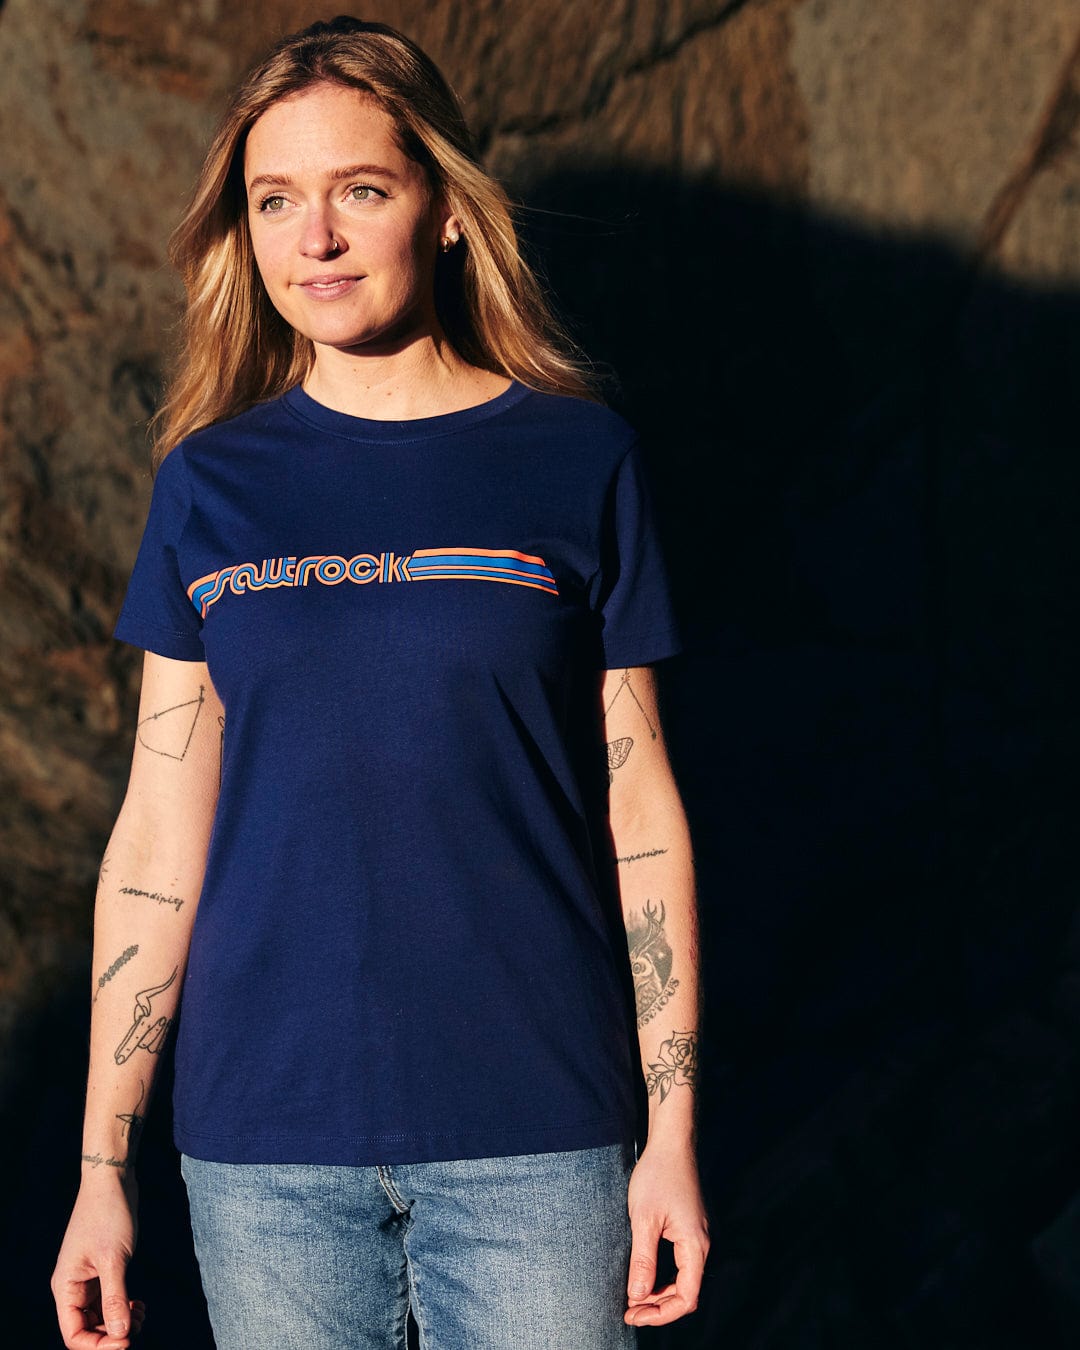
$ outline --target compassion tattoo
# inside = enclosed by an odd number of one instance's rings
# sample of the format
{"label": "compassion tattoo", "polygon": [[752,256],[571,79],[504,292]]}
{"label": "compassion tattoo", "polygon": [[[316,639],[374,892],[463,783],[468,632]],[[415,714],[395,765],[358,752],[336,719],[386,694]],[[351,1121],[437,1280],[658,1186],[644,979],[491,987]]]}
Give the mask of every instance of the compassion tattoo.
{"label": "compassion tattoo", "polygon": [[659,848],[630,855],[618,856],[613,860],[617,864],[629,864],[644,859],[665,855],[669,850]]}
{"label": "compassion tattoo", "polygon": [[662,1043],[654,1062],[649,1063],[646,1084],[650,1096],[659,1093],[660,1102],[664,1101],[673,1087],[685,1085],[695,1092],[697,1073],[697,1033],[693,1031],[673,1031],[672,1036]]}
{"label": "compassion tattoo", "polygon": [[138,992],[135,996],[133,1023],[114,1052],[114,1060],[119,1065],[124,1063],[140,1048],[151,1054],[159,1054],[163,1048],[172,1020],[162,1015],[152,1021],[152,1000],[170,987],[176,978],[178,967],[175,967],[168,979],[160,985]]}
{"label": "compassion tattoo", "polygon": [[637,1013],[637,1026],[643,1026],[659,1013],[676,991],[680,982],[672,976],[673,956],[664,928],[665,908],[661,901],[658,908],[647,900],[643,912],[632,916],[627,928],[627,934]]}
{"label": "compassion tattoo", "polygon": [[115,975],[120,969],[138,953],[139,949],[138,944],[133,944],[124,950],[98,979],[97,988],[92,1001],[96,1002],[101,990]]}

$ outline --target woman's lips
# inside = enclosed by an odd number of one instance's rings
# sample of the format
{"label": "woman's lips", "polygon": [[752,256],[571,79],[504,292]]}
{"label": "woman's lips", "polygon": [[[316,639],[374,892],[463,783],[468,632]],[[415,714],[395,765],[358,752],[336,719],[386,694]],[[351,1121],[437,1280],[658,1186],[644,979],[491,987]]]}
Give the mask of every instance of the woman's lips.
{"label": "woman's lips", "polygon": [[340,276],[336,277],[313,278],[298,284],[300,289],[307,295],[318,300],[325,300],[336,299],[348,294],[358,285],[362,278],[354,276]]}

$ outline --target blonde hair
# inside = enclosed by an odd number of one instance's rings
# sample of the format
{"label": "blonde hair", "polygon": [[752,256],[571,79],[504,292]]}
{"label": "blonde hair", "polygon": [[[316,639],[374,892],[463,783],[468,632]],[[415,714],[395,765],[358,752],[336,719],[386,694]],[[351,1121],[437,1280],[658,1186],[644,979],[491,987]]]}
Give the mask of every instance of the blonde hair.
{"label": "blonde hair", "polygon": [[209,148],[189,206],[172,239],[169,256],[184,282],[187,298],[178,368],[152,426],[155,466],[184,436],[280,394],[303,380],[315,359],[311,341],[291,328],[272,306],[257,270],[248,230],[243,175],[244,148],[250,127],[275,102],[322,82],[356,88],[374,99],[392,118],[404,152],[422,166],[462,226],[462,240],[450,253],[438,255],[435,279],[436,310],[447,339],[465,362],[509,376],[537,390],[597,399],[596,383],[585,360],[556,320],[538,281],[522,257],[507,194],[479,163],[458,101],[434,63],[415,44],[390,27],[343,16],[284,38],[245,78],[235,92]]}

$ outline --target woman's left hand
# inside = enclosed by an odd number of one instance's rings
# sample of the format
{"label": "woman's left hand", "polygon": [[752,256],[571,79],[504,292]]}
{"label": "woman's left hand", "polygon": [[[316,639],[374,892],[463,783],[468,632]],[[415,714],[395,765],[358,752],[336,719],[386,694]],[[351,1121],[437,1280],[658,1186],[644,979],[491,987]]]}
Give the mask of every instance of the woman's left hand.
{"label": "woman's left hand", "polygon": [[[635,1326],[668,1324],[696,1309],[709,1244],[708,1227],[693,1148],[689,1142],[670,1145],[659,1139],[648,1143],[633,1171],[629,1184],[628,1201],[632,1232],[632,1245],[628,1284],[628,1308],[623,1320]],[[674,1283],[654,1290],[659,1239],[666,1238],[673,1244],[677,1275]]]}

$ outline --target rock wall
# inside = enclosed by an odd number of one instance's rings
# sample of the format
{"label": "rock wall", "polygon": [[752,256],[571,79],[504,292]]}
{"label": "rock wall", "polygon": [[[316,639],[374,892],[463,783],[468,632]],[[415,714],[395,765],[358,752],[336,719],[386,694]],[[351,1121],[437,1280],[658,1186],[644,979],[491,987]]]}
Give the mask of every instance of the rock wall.
{"label": "rock wall", "polygon": [[[669,685],[669,718],[700,853],[714,1062],[705,1102],[706,1167],[719,1241],[701,1314],[653,1343],[743,1347],[1072,1345],[1080,1320],[1073,1193],[1080,1193],[1074,1110],[1080,1095],[1080,951],[1066,835],[1075,793],[1075,378],[1080,312],[1080,6],[1077,1],[677,0],[405,0],[364,6],[427,47],[458,89],[491,164],[523,202],[522,231],[584,345],[619,376],[611,397],[640,425],[651,457],[690,649]],[[136,655],[109,638],[150,496],[144,425],[160,393],[179,299],[164,253],[225,90],[269,41],[333,10],[279,0],[250,9],[209,0],[5,0],[0,18],[0,672],[0,1051],[12,1149],[44,1136],[75,1156],[94,874],[123,790],[138,680]],[[38,1216],[27,1250],[50,1262],[75,1177],[58,1166],[53,1190],[15,1196]]]}

